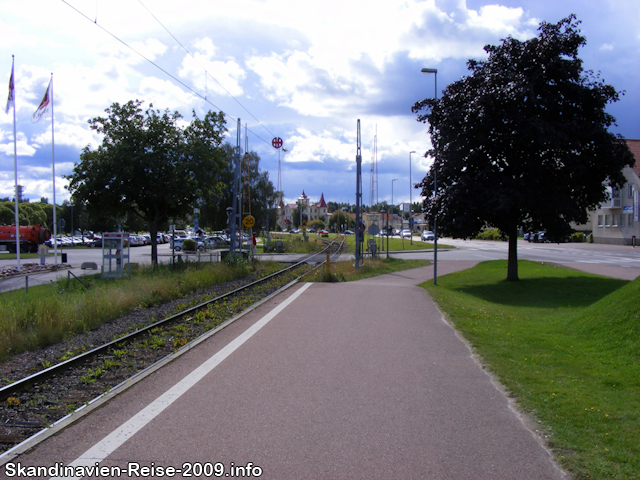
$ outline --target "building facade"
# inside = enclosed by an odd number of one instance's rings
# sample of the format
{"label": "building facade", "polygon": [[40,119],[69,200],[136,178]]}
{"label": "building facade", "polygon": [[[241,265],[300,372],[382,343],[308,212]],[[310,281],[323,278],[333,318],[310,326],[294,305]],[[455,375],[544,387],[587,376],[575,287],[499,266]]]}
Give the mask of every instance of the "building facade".
{"label": "building facade", "polygon": [[629,147],[635,158],[635,163],[633,167],[626,167],[623,171],[626,181],[625,185],[620,189],[609,188],[610,200],[604,203],[591,215],[593,234],[593,241],[596,243],[630,245],[636,245],[640,239],[640,211],[639,206],[640,198],[640,140],[626,140]]}
{"label": "building facade", "polygon": [[295,223],[293,218],[295,210],[299,207],[303,208],[301,214],[305,215],[308,221],[321,220],[328,222],[329,218],[328,211],[328,207],[322,193],[320,200],[316,203],[312,203],[305,193],[304,190],[295,203],[284,204],[281,208],[283,209],[280,222],[278,226],[281,230],[289,230],[296,223],[301,223],[299,218]]}

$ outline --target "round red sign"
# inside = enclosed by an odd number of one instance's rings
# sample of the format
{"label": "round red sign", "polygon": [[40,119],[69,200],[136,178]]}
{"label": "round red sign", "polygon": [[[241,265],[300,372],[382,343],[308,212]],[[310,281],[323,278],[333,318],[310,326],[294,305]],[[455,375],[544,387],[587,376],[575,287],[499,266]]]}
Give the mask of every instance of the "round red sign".
{"label": "round red sign", "polygon": [[281,148],[283,144],[283,140],[281,138],[277,137],[272,140],[272,146],[277,149]]}

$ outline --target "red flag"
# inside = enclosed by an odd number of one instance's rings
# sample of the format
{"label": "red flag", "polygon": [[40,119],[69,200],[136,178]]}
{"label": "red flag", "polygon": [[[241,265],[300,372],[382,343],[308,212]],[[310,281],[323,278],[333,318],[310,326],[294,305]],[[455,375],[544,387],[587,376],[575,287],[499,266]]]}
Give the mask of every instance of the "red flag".
{"label": "red flag", "polygon": [[51,101],[51,97],[50,93],[51,87],[51,79],[49,85],[41,102],[38,108],[34,114],[33,113],[32,122],[34,123],[38,122],[41,118],[49,109]]}
{"label": "red flag", "polygon": [[14,104],[15,100],[14,81],[14,66],[12,62],[12,69],[9,84],[9,91],[7,104],[5,113],[9,113],[10,107]]}

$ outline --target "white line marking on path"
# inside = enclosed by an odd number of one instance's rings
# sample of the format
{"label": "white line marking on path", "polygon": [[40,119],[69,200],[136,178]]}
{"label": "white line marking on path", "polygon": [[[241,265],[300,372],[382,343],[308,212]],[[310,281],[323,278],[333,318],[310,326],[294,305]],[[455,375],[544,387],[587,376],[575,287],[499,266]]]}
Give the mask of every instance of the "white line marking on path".
{"label": "white line marking on path", "polygon": [[[217,366],[232,353],[289,305],[307,289],[313,284],[307,283],[292,295],[240,335],[194,370],[171,388],[134,416],[96,444],[71,463],[68,467],[94,467],[167,408]],[[50,477],[54,480],[83,478],[82,477],[70,477]]]}

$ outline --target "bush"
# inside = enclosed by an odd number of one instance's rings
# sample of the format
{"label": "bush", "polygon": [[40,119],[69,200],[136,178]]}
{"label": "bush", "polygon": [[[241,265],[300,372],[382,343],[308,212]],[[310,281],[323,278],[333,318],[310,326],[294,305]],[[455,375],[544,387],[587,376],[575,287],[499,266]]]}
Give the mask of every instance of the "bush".
{"label": "bush", "polygon": [[584,233],[580,232],[573,232],[571,236],[571,242],[576,243],[580,243],[585,242],[585,237]]}
{"label": "bush", "polygon": [[481,240],[498,240],[505,241],[506,237],[497,229],[488,229],[478,233],[474,238]]}
{"label": "bush", "polygon": [[196,242],[192,239],[185,239],[183,242],[182,249],[186,251],[195,251],[196,249]]}

